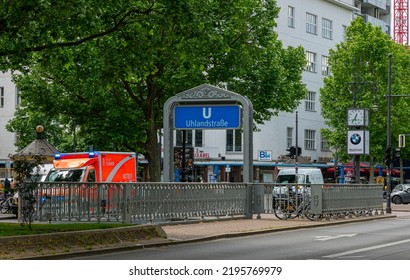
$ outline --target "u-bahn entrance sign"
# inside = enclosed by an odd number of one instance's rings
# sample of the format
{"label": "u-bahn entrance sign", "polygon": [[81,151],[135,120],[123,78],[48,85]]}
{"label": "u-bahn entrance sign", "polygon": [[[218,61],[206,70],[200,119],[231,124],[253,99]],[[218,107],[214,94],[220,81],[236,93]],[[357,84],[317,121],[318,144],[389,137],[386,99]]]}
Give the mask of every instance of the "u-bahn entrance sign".
{"label": "u-bahn entrance sign", "polygon": [[164,137],[164,159],[163,163],[164,169],[163,177],[165,182],[174,182],[173,150],[174,140],[173,129],[235,129],[243,127],[244,138],[243,145],[243,181],[250,184],[253,180],[253,106],[249,99],[236,93],[207,84],[204,84],[180,93],[168,99],[164,105],[163,115]]}
{"label": "u-bahn entrance sign", "polygon": [[208,105],[206,106],[179,106],[175,107],[175,113],[174,117],[175,129],[237,129],[241,127],[241,113],[239,105],[216,106]]}

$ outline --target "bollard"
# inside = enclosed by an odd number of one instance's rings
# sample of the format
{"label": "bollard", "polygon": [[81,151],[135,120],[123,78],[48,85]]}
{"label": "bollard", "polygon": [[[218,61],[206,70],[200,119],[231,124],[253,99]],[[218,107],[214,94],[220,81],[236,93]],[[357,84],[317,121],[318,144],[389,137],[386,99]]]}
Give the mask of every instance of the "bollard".
{"label": "bollard", "polygon": [[48,222],[51,223],[52,219],[52,213],[51,212],[47,212],[46,215]]}

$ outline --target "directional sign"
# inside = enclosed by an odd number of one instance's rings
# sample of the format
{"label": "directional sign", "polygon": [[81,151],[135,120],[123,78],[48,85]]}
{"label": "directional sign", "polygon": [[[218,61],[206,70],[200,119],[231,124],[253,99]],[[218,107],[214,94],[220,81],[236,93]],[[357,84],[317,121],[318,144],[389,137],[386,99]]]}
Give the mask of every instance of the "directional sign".
{"label": "directional sign", "polygon": [[174,119],[175,117],[174,125],[175,129],[236,129],[241,127],[241,113],[239,105],[222,105],[220,106],[177,106],[175,109]]}

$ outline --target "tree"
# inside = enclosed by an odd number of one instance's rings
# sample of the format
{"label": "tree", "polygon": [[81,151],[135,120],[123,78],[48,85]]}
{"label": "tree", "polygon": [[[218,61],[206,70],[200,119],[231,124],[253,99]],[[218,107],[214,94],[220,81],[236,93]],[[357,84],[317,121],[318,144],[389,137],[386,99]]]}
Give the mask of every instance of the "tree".
{"label": "tree", "polygon": [[[250,97],[255,107],[255,123],[262,123],[281,111],[292,111],[305,96],[306,90],[301,81],[302,70],[305,65],[304,51],[301,47],[284,49],[274,30],[278,9],[273,1],[244,0],[230,1],[202,1],[198,0],[170,1],[155,1],[155,12],[126,25],[116,32],[69,48],[54,48],[35,53],[27,73],[15,77],[24,102],[23,112],[36,115],[43,110],[57,124],[69,129],[75,120],[79,128],[79,137],[87,137],[86,143],[102,149],[122,149],[141,152],[148,158],[150,181],[160,181],[160,152],[158,146],[158,132],[162,126],[162,110],[164,102],[173,95],[201,84],[227,85],[228,89]],[[9,129],[17,128],[22,119],[15,119]],[[60,149],[59,143],[52,143]]]}
{"label": "tree", "polygon": [[[393,57],[392,78],[392,95],[406,94],[409,89],[409,72],[407,71],[410,61],[409,51],[404,47],[393,42],[390,37],[379,28],[365,23],[362,17],[357,17],[346,30],[346,41],[338,44],[335,50],[330,50],[329,59],[332,75],[325,79],[324,86],[321,90],[320,100],[322,107],[322,114],[328,127],[322,131],[330,145],[337,150],[339,157],[342,161],[348,160],[346,143],[347,129],[347,109],[353,107],[354,92],[356,92],[356,108],[371,108],[376,100],[378,104],[378,112],[370,111],[370,124],[369,128],[370,136],[370,162],[374,157],[377,161],[382,162],[386,145],[387,110],[388,74],[388,54],[391,53]],[[392,141],[398,138],[398,134],[410,131],[410,124],[404,121],[409,113],[409,99],[403,98],[392,98]],[[354,88],[355,74],[356,72],[356,89]]]}
{"label": "tree", "polygon": [[39,167],[47,160],[43,157],[34,155],[34,156],[25,158],[25,157],[10,156],[14,163],[15,187],[19,194],[20,204],[19,209],[21,221],[21,225],[27,225],[31,231],[31,226],[34,219],[35,205],[37,202],[37,193],[38,184],[37,184],[39,173]]}

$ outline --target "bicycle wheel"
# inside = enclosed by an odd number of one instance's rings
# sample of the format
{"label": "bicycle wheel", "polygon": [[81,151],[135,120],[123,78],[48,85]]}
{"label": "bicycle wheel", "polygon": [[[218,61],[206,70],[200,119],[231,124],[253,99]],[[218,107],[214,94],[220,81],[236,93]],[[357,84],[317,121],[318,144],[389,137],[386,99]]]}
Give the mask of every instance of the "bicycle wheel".
{"label": "bicycle wheel", "polygon": [[0,207],[0,213],[5,214],[8,212],[8,204],[7,200],[3,200],[5,201],[1,202]]}
{"label": "bicycle wheel", "polygon": [[306,212],[305,215],[309,220],[313,221],[317,221],[323,219],[323,215],[321,214],[312,214],[308,212]]}
{"label": "bicycle wheel", "polygon": [[310,205],[310,201],[308,202],[304,201],[303,210],[303,215],[308,219],[312,221],[317,221],[323,219],[323,215],[321,214],[314,214],[310,213],[310,209],[311,209]]}
{"label": "bicycle wheel", "polygon": [[286,220],[292,217],[292,213],[295,209],[292,203],[288,200],[277,199],[275,204],[273,208],[274,208],[274,213],[277,218],[282,220]]}

